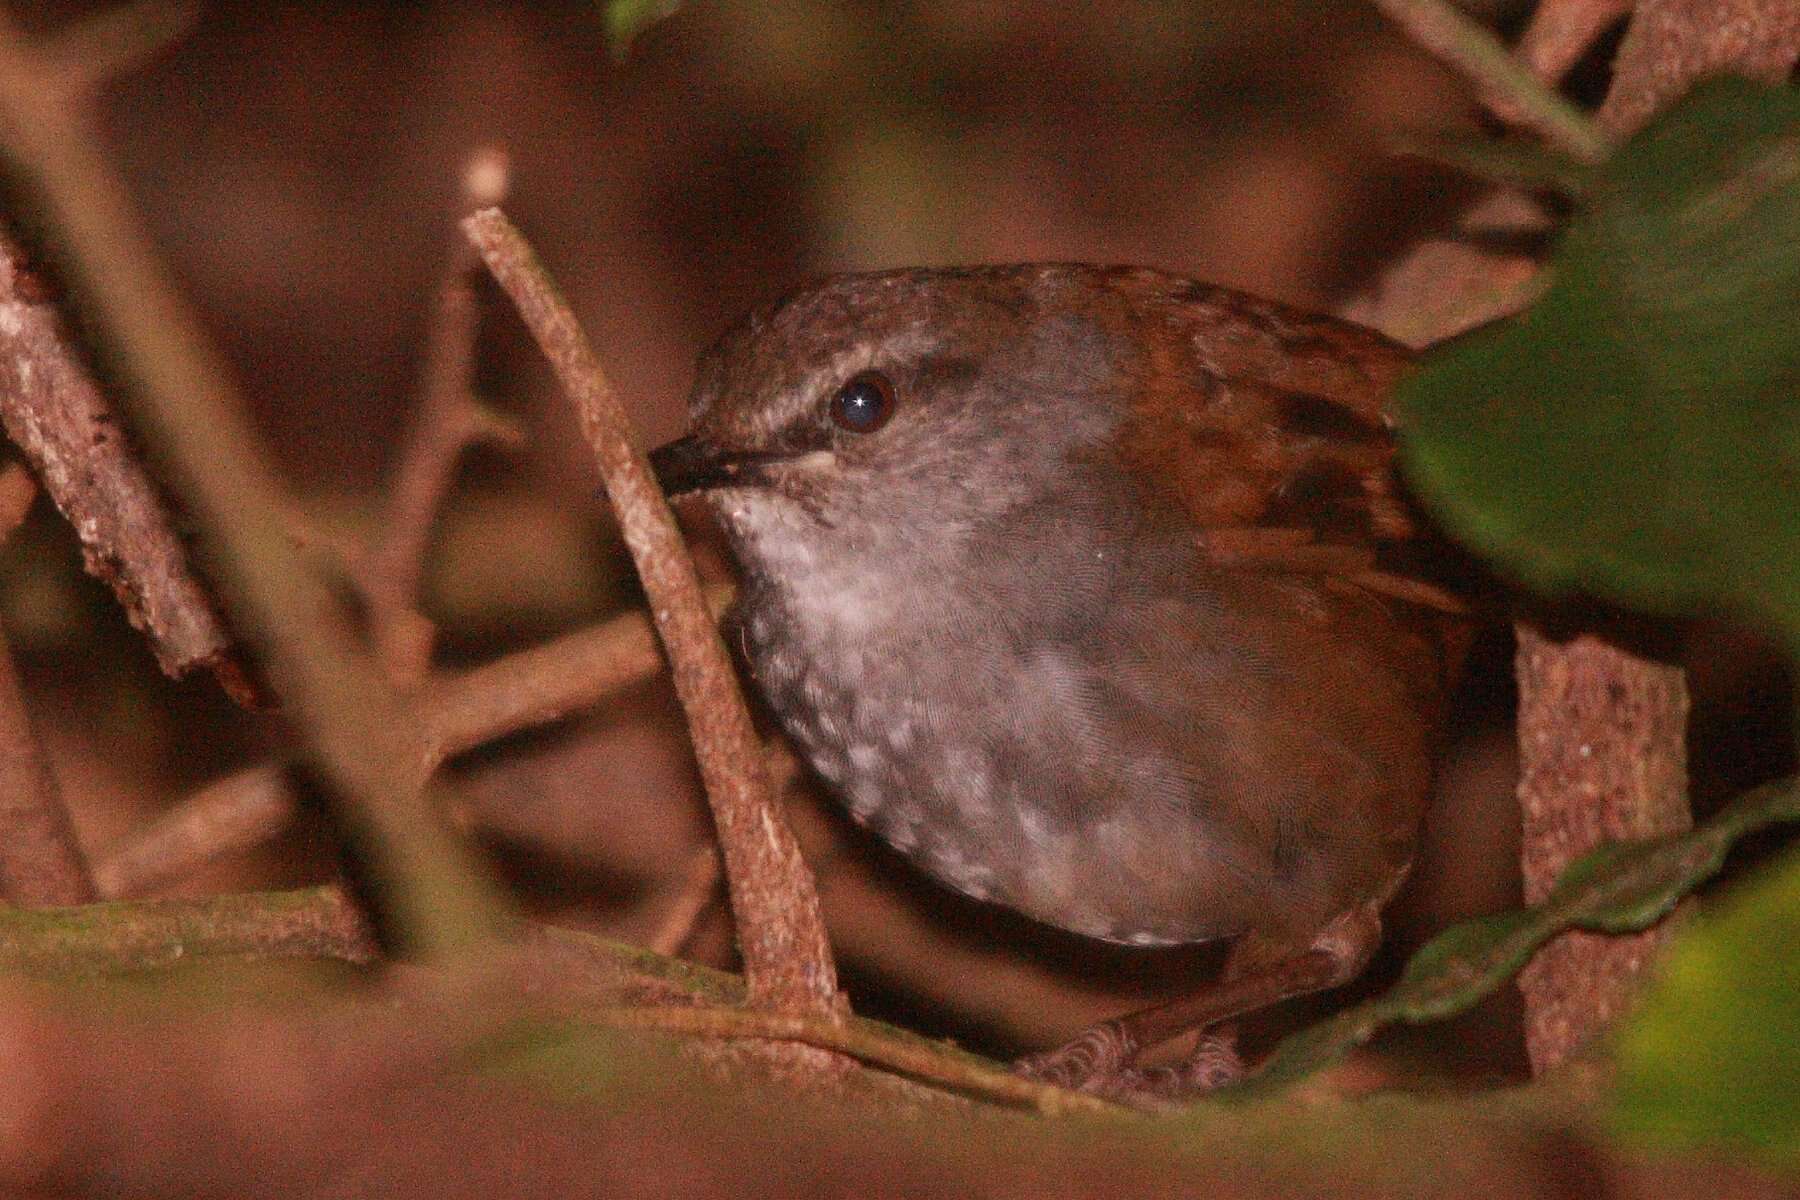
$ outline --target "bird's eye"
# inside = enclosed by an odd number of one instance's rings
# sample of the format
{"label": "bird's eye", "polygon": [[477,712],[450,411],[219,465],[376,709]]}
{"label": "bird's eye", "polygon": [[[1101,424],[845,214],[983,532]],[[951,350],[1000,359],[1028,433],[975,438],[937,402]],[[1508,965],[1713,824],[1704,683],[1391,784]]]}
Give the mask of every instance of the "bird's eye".
{"label": "bird's eye", "polygon": [[893,384],[882,374],[873,371],[856,374],[834,394],[830,404],[830,417],[836,425],[853,433],[866,434],[879,430],[891,417],[896,404]]}

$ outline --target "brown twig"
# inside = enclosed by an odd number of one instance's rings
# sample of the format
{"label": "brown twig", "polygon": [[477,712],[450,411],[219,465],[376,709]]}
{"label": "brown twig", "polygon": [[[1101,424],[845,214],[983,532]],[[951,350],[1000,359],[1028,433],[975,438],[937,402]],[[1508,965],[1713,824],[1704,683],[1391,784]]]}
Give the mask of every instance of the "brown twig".
{"label": "brown twig", "polygon": [[97,857],[93,877],[101,895],[112,900],[141,895],[162,885],[186,877],[201,866],[227,856],[246,853],[277,838],[291,826],[300,809],[282,768],[269,763],[234,772],[201,788]]}
{"label": "brown twig", "polygon": [[140,228],[121,183],[100,153],[87,106],[32,50],[10,19],[0,19],[0,143],[15,196],[32,207],[92,328],[113,353],[126,384],[121,395],[145,444],[164,468],[163,477],[199,525],[218,579],[328,784],[326,793],[387,929],[405,949],[438,960],[486,945],[505,919],[500,895],[418,785],[419,735],[409,712],[362,651],[328,589],[295,552],[281,518],[286,506],[266,468],[230,375]]}
{"label": "brown twig", "polygon": [[29,268],[13,238],[0,234],[0,420],[79,537],[87,571],[110,586],[133,626],[146,634],[164,672],[178,677],[198,667],[210,667],[240,700],[249,696],[212,597],[191,569],[190,558],[160,493],[72,344],[40,276]]}
{"label": "brown twig", "polygon": [[1636,0],[1541,0],[1514,49],[1515,55],[1533,75],[1547,83],[1562,79],[1607,27],[1627,14]]}
{"label": "brown twig", "polygon": [[717,893],[721,878],[716,845],[708,844],[694,848],[678,876],[662,916],[645,944],[652,952],[668,956],[676,956],[692,937],[697,924]]}
{"label": "brown twig", "polygon": [[845,1054],[869,1064],[985,1100],[1028,1107],[1049,1116],[1122,1113],[1127,1109],[1108,1100],[1033,1081],[946,1044],[934,1043],[864,1021],[847,1021],[809,1014],[741,1008],[612,1006],[584,1011],[584,1017],[602,1025],[712,1038],[755,1038],[793,1042]]}
{"label": "brown twig", "polygon": [[718,832],[752,1003],[792,1011],[839,1014],[843,1007],[813,881],[771,793],[759,744],[716,627],[702,600],[696,573],[665,500],[656,488],[642,453],[632,445],[626,414],[568,308],[528,245],[500,212],[489,209],[469,217],[463,225],[502,288],[508,292],[575,405],[650,601],[654,621],[670,659]]}
{"label": "brown twig", "polygon": [[[647,614],[630,613],[527,650],[516,652],[461,674],[427,683],[417,695],[430,758],[437,763],[507,734],[550,722],[577,710],[593,706],[665,669],[665,661]],[[705,608],[713,620],[730,604],[734,589],[722,585],[704,589]]]}
{"label": "brown twig", "polygon": [[[0,631],[0,893],[14,903],[31,906],[83,904],[96,898],[95,885],[78,843],[55,776],[31,722],[9,644]],[[13,462],[0,471],[0,541],[7,539],[24,519],[36,495],[37,487],[23,466]]]}
{"label": "brown twig", "polygon": [[[420,408],[396,469],[381,521],[354,573],[367,607],[370,632],[377,658],[392,681],[404,687],[422,679],[429,667],[435,627],[423,612],[418,593],[433,524],[463,452],[480,442],[492,442],[512,448],[523,443],[522,430],[482,405],[470,390],[478,316],[472,277],[480,264],[466,238],[457,237],[442,281],[427,338]],[[507,165],[502,152],[490,147],[474,154],[463,171],[463,213],[502,202],[507,186]]]}
{"label": "brown twig", "polygon": [[[449,758],[501,737],[550,722],[603,701],[665,669],[648,615],[631,613],[453,676],[433,680],[414,693],[423,744],[418,768],[427,777]],[[114,898],[138,895],[187,874],[209,861],[250,850],[282,834],[291,824],[298,809],[279,764],[265,764],[238,771],[194,792],[99,858],[94,874],[103,895]],[[733,593],[729,586],[707,588],[707,603],[714,614],[724,611]]]}
{"label": "brown twig", "polygon": [[1553,91],[1517,61],[1490,31],[1444,0],[1373,0],[1376,6],[1424,50],[1461,72],[1474,84],[1483,103],[1539,134],[1559,149],[1583,161],[1599,161],[1609,150],[1609,141],[1587,115]]}

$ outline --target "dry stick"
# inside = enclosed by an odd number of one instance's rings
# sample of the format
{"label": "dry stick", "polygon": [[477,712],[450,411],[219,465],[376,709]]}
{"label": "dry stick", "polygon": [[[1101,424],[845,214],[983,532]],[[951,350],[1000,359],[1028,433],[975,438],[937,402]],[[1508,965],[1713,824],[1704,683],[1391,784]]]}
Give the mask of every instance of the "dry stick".
{"label": "dry stick", "polygon": [[212,667],[239,697],[248,694],[230,654],[230,640],[209,593],[193,573],[189,555],[159,490],[122,432],[111,407],[78,354],[41,278],[29,268],[13,238],[0,234],[0,420],[80,539],[87,571],[110,586],[133,626],[146,633],[163,671],[178,677],[199,666]]}
{"label": "dry stick", "polygon": [[[34,907],[83,904],[96,898],[96,890],[43,747],[32,726],[10,647],[0,632],[0,894],[15,903]],[[13,462],[0,473],[0,541],[11,535],[26,515],[38,489],[22,465]]]}
{"label": "dry stick", "polygon": [[1486,28],[1444,0],[1372,0],[1379,9],[1423,49],[1458,70],[1475,84],[1482,101],[1504,111],[1507,117],[1545,137],[1554,146],[1588,163],[1602,159],[1609,149],[1608,139],[1583,112],[1558,95],[1522,66]]}
{"label": "dry stick", "polygon": [[676,956],[692,937],[700,918],[712,901],[720,881],[717,847],[711,844],[696,846],[677,878],[672,897],[654,931],[645,941],[646,948],[655,953],[667,956]]}
{"label": "dry stick", "polygon": [[1027,1106],[1049,1115],[1124,1113],[1129,1109],[1098,1097],[1039,1083],[946,1045],[894,1034],[869,1023],[800,1013],[671,1005],[654,1007],[618,1006],[583,1010],[582,1017],[603,1025],[701,1037],[769,1039],[794,1042],[846,1054],[861,1061],[943,1087],[970,1093],[983,1099]]}
{"label": "dry stick", "polygon": [[206,864],[224,857],[246,853],[274,840],[291,827],[300,810],[282,766],[264,763],[215,780],[133,832],[124,842],[98,854],[93,872],[99,893],[110,900],[133,897],[187,877]]}
{"label": "dry stick", "polygon": [[[1571,861],[1603,842],[1683,831],[1693,824],[1686,791],[1685,721],[1689,699],[1681,669],[1638,659],[1588,635],[1561,646],[1523,626],[1519,631],[1521,853],[1527,903],[1541,901]],[[1623,137],[1702,76],[1727,69],[1773,82],[1784,80],[1800,54],[1800,6],[1789,0],[1641,0],[1615,62],[1613,86],[1599,114],[1609,131]],[[1578,1052],[1629,1002],[1645,967],[1672,932],[1667,923],[1639,934],[1611,937],[1572,931],[1545,946],[1521,974],[1519,984],[1526,1001],[1526,1045],[1534,1071],[1546,1071]]]}
{"label": "dry stick", "polygon": [[626,415],[572,314],[525,241],[500,212],[489,209],[469,217],[463,226],[500,284],[512,298],[575,405],[650,601],[655,624],[671,659],[676,690],[686,712],[696,755],[716,823],[752,1004],[832,1015],[842,1012],[833,963],[812,877],[774,800],[758,743],[719,634],[702,600],[694,567],[666,503],[653,481],[643,454],[632,446]]}
{"label": "dry stick", "polygon": [[0,19],[0,141],[15,195],[33,208],[60,254],[58,261],[100,340],[112,350],[127,386],[122,390],[135,427],[163,467],[163,476],[199,524],[220,582],[327,781],[335,816],[361,866],[387,928],[404,948],[438,961],[485,945],[506,919],[498,892],[417,785],[420,739],[414,718],[357,644],[332,595],[291,546],[281,517],[285,509],[229,373],[144,235],[121,184],[99,152],[88,108],[34,55],[10,19]]}
{"label": "dry stick", "polygon": [[[413,693],[422,730],[421,774],[428,775],[447,759],[498,738],[553,721],[578,710],[591,707],[661,672],[665,665],[647,614],[631,613],[447,678],[433,680]],[[99,858],[94,875],[103,895],[114,898],[136,895],[182,877],[216,858],[247,852],[282,834],[298,812],[280,764],[268,763],[238,771],[192,793]],[[719,584],[705,590],[708,607],[716,615],[728,607],[734,589]]]}
{"label": "dry stick", "polygon": [[1562,79],[1606,28],[1630,12],[1635,0],[1541,0],[1513,52],[1533,76],[1548,83]]}
{"label": "dry stick", "polygon": [[[660,673],[666,664],[648,615],[635,611],[474,668],[459,675],[432,681],[419,690],[418,701],[430,757],[438,763],[505,735],[554,721],[579,709],[591,707]],[[727,584],[703,588],[704,610],[710,623],[729,606],[735,593]]]}
{"label": "dry stick", "polygon": [[[367,606],[370,631],[376,654],[390,680],[405,687],[421,679],[429,668],[436,627],[422,612],[419,589],[433,524],[463,452],[479,442],[491,441],[513,448],[523,443],[522,430],[481,405],[470,389],[478,318],[472,275],[480,266],[473,249],[460,234],[455,238],[427,337],[420,407],[410,436],[400,458],[379,527],[353,572]],[[462,213],[502,202],[508,184],[504,153],[490,147],[472,155],[463,172]]]}

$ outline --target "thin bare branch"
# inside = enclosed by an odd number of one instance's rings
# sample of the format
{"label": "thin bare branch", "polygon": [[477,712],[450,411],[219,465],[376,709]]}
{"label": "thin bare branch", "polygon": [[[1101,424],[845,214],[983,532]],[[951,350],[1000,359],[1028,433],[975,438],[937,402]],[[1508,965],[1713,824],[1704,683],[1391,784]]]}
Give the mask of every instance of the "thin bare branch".
{"label": "thin bare branch", "polygon": [[[631,613],[424,686],[414,695],[424,742],[419,769],[426,776],[451,757],[512,733],[542,725],[601,702],[658,674],[666,666],[647,614]],[[286,831],[298,807],[279,764],[262,764],[215,781],[179,801],[164,814],[100,857],[94,874],[103,895],[114,898],[138,895],[183,877],[207,862],[254,849]],[[726,585],[706,589],[708,607],[716,615],[728,606],[734,591]]]}
{"label": "thin bare branch", "polygon": [[384,925],[404,947],[431,959],[485,946],[506,920],[499,893],[417,784],[421,740],[412,715],[363,652],[329,591],[293,548],[282,520],[286,505],[269,472],[230,374],[144,234],[121,183],[101,154],[88,111],[33,52],[10,20],[0,18],[0,140],[14,195],[33,208],[92,329],[112,349],[126,385],[121,392],[136,431],[165,470],[164,478],[198,524],[232,608],[326,779],[333,811],[379,907]]}
{"label": "thin bare branch", "polygon": [[497,209],[486,209],[466,219],[464,227],[501,286],[510,295],[574,403],[649,598],[654,621],[671,660],[676,689],[684,707],[718,833],[753,1004],[832,1015],[843,1011],[813,880],[770,790],[760,747],[718,631],[702,600],[696,572],[664,498],[657,490],[642,452],[633,447],[624,410],[567,305],[523,238]]}
{"label": "thin bare branch", "polygon": [[[405,686],[422,679],[429,668],[435,628],[423,612],[419,592],[431,530],[463,453],[481,441],[512,447],[522,445],[525,436],[516,424],[483,406],[470,390],[478,316],[472,278],[480,263],[466,238],[457,236],[442,280],[428,333],[419,412],[397,466],[381,522],[354,573],[367,605],[369,625],[377,657],[393,682]],[[491,147],[474,153],[463,170],[463,213],[503,200],[507,184],[507,165],[503,152]]]}
{"label": "thin bare branch", "polygon": [[690,939],[700,918],[712,903],[721,881],[717,847],[710,844],[695,847],[679,873],[661,918],[645,944],[652,952],[668,956],[676,956]]}
{"label": "thin bare branch", "polygon": [[843,1021],[817,1015],[742,1008],[612,1006],[584,1011],[584,1017],[603,1025],[713,1038],[753,1038],[789,1041],[846,1054],[861,1061],[986,1100],[1032,1108],[1048,1116],[1119,1113],[1129,1111],[1109,1100],[1036,1082],[945,1044],[895,1034],[894,1030],[861,1021]]}
{"label": "thin bare branch", "polygon": [[299,805],[280,766],[265,764],[235,772],[196,791],[98,857],[93,874],[100,894],[112,900],[141,895],[162,885],[182,879],[209,862],[254,850],[281,835],[294,823]]}
{"label": "thin bare branch", "polygon": [[1588,116],[1553,91],[1517,61],[1492,32],[1444,0],[1373,0],[1374,4],[1423,49],[1463,74],[1473,83],[1482,102],[1501,109],[1563,151],[1584,161],[1598,161],[1607,154],[1610,142]]}
{"label": "thin bare branch", "polygon": [[[419,692],[418,701],[430,758],[437,763],[502,736],[550,722],[603,701],[663,671],[665,661],[648,614],[630,613],[452,676],[427,683]],[[714,618],[729,605],[735,590],[721,584],[704,590],[706,608]]]}

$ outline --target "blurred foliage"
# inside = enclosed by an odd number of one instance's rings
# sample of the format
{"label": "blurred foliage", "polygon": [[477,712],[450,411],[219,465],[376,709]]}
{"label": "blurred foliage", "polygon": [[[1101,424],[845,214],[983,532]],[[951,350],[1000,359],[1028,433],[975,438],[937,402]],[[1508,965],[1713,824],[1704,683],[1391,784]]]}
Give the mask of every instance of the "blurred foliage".
{"label": "blurred foliage", "polygon": [[[1800,238],[1800,91],[1722,79],[1699,87],[1593,174],[1555,258],[1549,289],[1531,309],[1438,351],[1402,389],[1407,468],[1444,520],[1502,565],[1544,591],[1581,591],[1672,614],[1723,608],[1754,613],[1800,651]],[[1617,1040],[1621,1117],[1629,1126],[1673,1136],[1728,1138],[1800,1156],[1800,887],[1800,856],[1790,854],[1724,909],[1683,933],[1658,984]]]}
{"label": "blurred foliage", "polygon": [[627,56],[638,35],[651,25],[671,15],[679,9],[681,0],[606,0],[602,7],[608,42],[615,57],[621,59]]}
{"label": "blurred foliage", "polygon": [[1752,610],[1800,643],[1800,510],[1792,503],[1800,481],[1800,92],[1723,79],[1703,87],[1637,137],[1596,173],[1556,255],[1548,292],[1526,313],[1477,332],[1436,354],[1400,390],[1409,474],[1455,529],[1510,570],[1544,591],[1580,590],[1672,613],[1719,606]]}
{"label": "blurred foliage", "polygon": [[[1234,1091],[1239,1095],[1259,1095],[1332,1064],[1387,1024],[1435,1021],[1461,1013],[1505,984],[1545,942],[1570,928],[1620,934],[1645,929],[1667,914],[1683,896],[1720,871],[1730,846],[1746,835],[1775,823],[1800,820],[1800,782],[1785,780],[1748,793],[1702,827],[1683,835],[1641,842],[1607,844],[1572,864],[1548,898],[1532,908],[1468,921],[1446,930],[1414,955],[1400,981],[1383,995],[1344,1011],[1284,1041],[1258,1074]],[[1799,990],[1789,995],[1788,1024],[1800,1010]]]}
{"label": "blurred foliage", "polygon": [[1617,1038],[1619,1122],[1626,1128],[1681,1143],[1722,1139],[1749,1144],[1800,1162],[1800,956],[1800,864],[1792,857],[1743,888],[1734,900],[1685,931],[1661,965],[1661,981]]}

